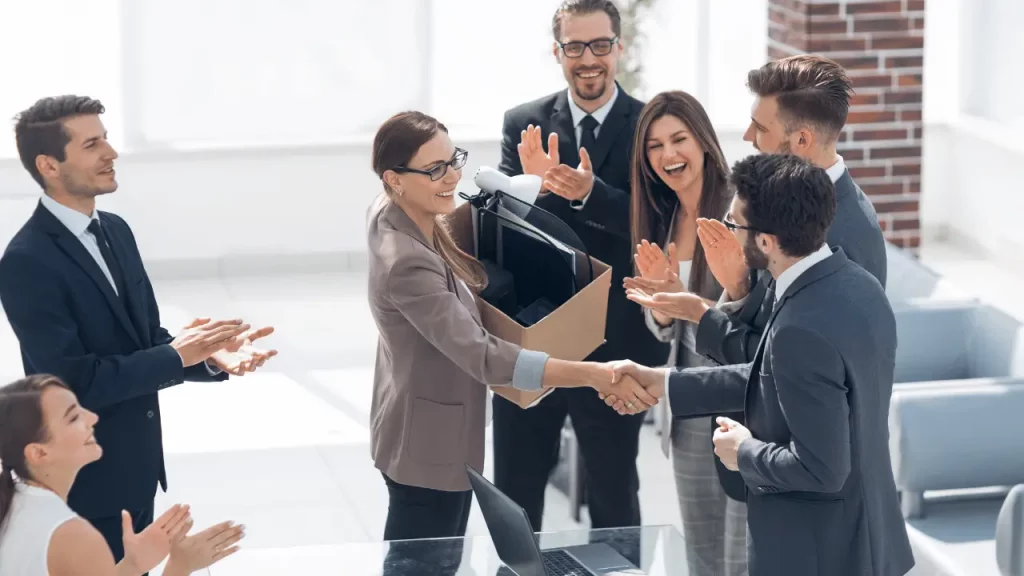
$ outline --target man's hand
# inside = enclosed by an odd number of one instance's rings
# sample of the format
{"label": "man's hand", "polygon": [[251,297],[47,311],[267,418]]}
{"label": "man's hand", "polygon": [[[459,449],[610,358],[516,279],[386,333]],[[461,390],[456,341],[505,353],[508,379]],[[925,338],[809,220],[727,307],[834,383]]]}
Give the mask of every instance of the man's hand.
{"label": "man's hand", "polygon": [[241,335],[230,345],[216,352],[208,360],[219,369],[232,375],[241,376],[248,372],[253,372],[262,366],[265,362],[278,353],[275,349],[263,349],[252,346],[252,341],[265,337],[273,333],[275,328],[269,326],[247,332]]}
{"label": "man's hand", "polygon": [[236,339],[250,329],[249,324],[244,324],[241,319],[212,321],[208,318],[197,318],[174,338],[170,344],[178,353],[182,360],[184,367],[193,366],[206,360],[217,351],[234,344]]}
{"label": "man's hand", "polygon": [[545,189],[568,200],[581,200],[587,197],[593,189],[594,181],[594,175],[589,154],[584,147],[579,150],[581,160],[579,167],[575,169],[563,164],[559,164],[548,169],[543,176],[544,181],[543,185]]}
{"label": "man's hand", "polygon": [[719,426],[715,431],[713,436],[714,452],[720,459],[725,467],[732,471],[738,471],[738,450],[743,441],[752,437],[751,433],[747,428],[735,421],[726,417],[719,417],[715,420]]}
{"label": "man's hand", "polygon": [[549,169],[559,165],[558,136],[556,132],[550,132],[548,140],[548,154],[544,151],[541,139],[541,128],[530,125],[521,134],[521,143],[517,146],[520,160],[524,174],[531,174],[543,178]]}
{"label": "man's hand", "polygon": [[711,307],[707,301],[698,295],[687,292],[666,293],[662,292],[651,294],[640,288],[628,288],[626,294],[628,299],[639,304],[657,314],[698,324],[705,312]]}
{"label": "man's hand", "polygon": [[742,247],[737,237],[721,221],[703,218],[698,218],[697,223],[698,227],[697,231],[698,237],[704,250],[709,268],[716,279],[723,287],[733,300],[737,300],[747,295],[749,288],[748,280],[749,276],[749,269],[743,253]]}
{"label": "man's hand", "polygon": [[163,573],[168,574],[174,573],[189,574],[205,569],[214,563],[238,551],[237,543],[244,539],[244,526],[236,525],[229,521],[212,526],[196,534],[179,539],[172,544],[167,567]]}
{"label": "man's hand", "polygon": [[[628,360],[607,363],[611,370],[613,381],[629,378],[637,382],[651,396],[659,399],[665,396],[665,385],[666,369],[646,367]],[[599,391],[599,396],[608,405],[621,415],[635,414],[644,410],[636,408],[635,401],[632,407],[628,396],[622,396],[612,391]]]}

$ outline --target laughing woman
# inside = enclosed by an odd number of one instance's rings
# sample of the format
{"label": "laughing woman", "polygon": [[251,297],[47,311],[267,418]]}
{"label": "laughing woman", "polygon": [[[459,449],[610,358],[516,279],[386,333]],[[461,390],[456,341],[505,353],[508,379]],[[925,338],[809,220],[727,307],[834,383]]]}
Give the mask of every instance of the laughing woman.
{"label": "laughing woman", "polygon": [[[658,94],[644,107],[638,120],[631,170],[632,196],[632,233],[637,249],[637,271],[640,280],[660,282],[660,292],[690,291],[713,303],[723,292],[708,267],[703,248],[697,240],[697,218],[720,219],[728,211],[732,196],[727,183],[728,167],[709,118],[700,103],[688,93],[675,91]],[[738,576],[746,574],[746,505],[728,498],[718,480],[712,440],[713,422],[708,418],[670,421],[671,451],[691,574],[695,576]],[[669,362],[678,367],[708,366],[711,362],[695,352],[696,324],[672,319],[645,308],[648,326],[659,340],[673,343]],[[627,287],[642,287],[627,279]],[[664,254],[657,245],[668,247]]]}

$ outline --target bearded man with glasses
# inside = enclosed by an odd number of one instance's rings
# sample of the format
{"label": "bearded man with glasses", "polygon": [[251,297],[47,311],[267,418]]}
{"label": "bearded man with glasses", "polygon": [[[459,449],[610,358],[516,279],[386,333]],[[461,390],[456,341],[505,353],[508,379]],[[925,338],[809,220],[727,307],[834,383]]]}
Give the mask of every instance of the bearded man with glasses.
{"label": "bearded man with glasses", "polygon": [[[615,81],[618,62],[623,53],[620,14],[612,2],[605,0],[564,0],[552,19],[553,55],[562,68],[568,88],[505,112],[500,170],[508,175],[535,174],[545,182],[535,204],[555,214],[572,228],[592,256],[612,266],[612,286],[619,286],[631,265],[629,169],[636,123],[644,103],[628,95]],[[636,460],[644,414],[620,418],[590,390],[555,390],[539,405],[526,411],[496,395],[493,400],[495,484],[526,510],[534,530],[541,530],[545,490],[550,474],[558,462],[561,431],[568,415],[584,461],[586,495],[592,527],[602,528],[640,525],[639,488]],[[600,362],[628,358],[647,365],[663,363],[669,349],[647,331],[641,307],[626,299],[624,291],[612,289],[608,300],[606,342],[587,359]]]}

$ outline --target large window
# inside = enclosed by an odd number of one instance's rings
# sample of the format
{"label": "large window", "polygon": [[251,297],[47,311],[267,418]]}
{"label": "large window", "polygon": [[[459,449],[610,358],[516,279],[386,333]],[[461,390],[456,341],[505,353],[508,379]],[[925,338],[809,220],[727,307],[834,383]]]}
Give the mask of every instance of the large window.
{"label": "large window", "polygon": [[[497,138],[505,109],[565,87],[565,82],[552,54],[551,17],[560,0],[518,0],[512,4],[478,0],[3,0],[0,4],[0,64],[5,80],[0,96],[0,115],[9,118],[43,95],[77,92],[102,99],[109,109],[104,119],[121,151],[197,148],[238,148],[368,141],[382,120],[401,109],[420,109],[436,115],[462,138]],[[665,89],[687,89],[703,101],[717,126],[742,126],[750,100],[743,84],[746,70],[764,62],[766,0],[657,0],[640,27],[646,36],[641,57],[645,89],[636,95],[643,98]],[[0,138],[0,156],[14,156],[13,138]]]}
{"label": "large window", "polygon": [[961,100],[963,112],[1003,125],[1024,127],[1024,109],[1020,103],[1020,96],[1024,91],[1024,77],[1016,67],[1024,54],[1024,37],[1019,30],[1020,22],[1024,20],[1024,3],[1020,0],[987,0],[966,4],[962,30],[963,38],[960,69],[961,77]]}

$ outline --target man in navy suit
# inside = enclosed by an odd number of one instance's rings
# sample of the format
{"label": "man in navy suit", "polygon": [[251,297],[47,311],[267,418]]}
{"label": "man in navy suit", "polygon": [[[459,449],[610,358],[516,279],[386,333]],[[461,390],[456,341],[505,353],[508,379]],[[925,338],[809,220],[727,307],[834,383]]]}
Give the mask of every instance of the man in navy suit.
{"label": "man in navy suit", "polygon": [[94,436],[105,452],[102,459],[82,469],[69,495],[69,506],[101,531],[118,562],[123,556],[121,512],[129,511],[136,533],[151,523],[157,484],[167,491],[158,391],[187,381],[218,381],[256,369],[276,352],[254,348],[251,341],[272,332],[272,327],[253,331],[239,319],[215,321],[199,318],[174,338],[160,324],[158,306],[131,229],[121,217],[95,209],[95,197],[117,190],[114,167],[117,154],[110,144],[99,116],[105,109],[99,101],[77,95],[43,99],[19,115],[15,130],[21,164],[45,191],[33,215],[9,243],[0,261],[0,301],[19,341],[26,374],[50,373],[59,377],[75,392],[82,406],[100,415]]}
{"label": "man in navy suit", "polygon": [[[915,565],[890,465],[888,419],[897,344],[895,317],[879,280],[846,256],[843,248],[828,246],[825,237],[836,213],[836,194],[826,171],[792,155],[752,156],[736,164],[730,178],[737,192],[725,221],[742,245],[746,261],[755,270],[766,270],[775,281],[774,306],[751,363],[678,370],[645,368],[627,361],[616,364],[617,371],[637,378],[655,397],[667,394],[672,417],[693,418],[740,412],[746,425],[721,416],[714,437],[715,452],[727,469],[740,473],[747,502],[748,551],[750,576],[805,574],[900,576]],[[620,413],[636,412],[635,399],[608,399]]]}

